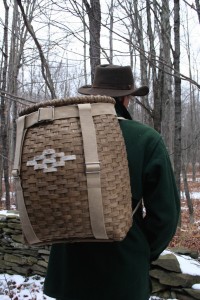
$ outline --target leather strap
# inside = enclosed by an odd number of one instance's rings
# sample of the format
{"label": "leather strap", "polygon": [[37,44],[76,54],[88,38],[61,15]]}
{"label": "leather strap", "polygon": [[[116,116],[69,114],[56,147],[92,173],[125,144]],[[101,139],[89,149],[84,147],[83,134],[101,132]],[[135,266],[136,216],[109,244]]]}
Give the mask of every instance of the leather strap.
{"label": "leather strap", "polygon": [[137,211],[139,207],[142,202],[143,199],[141,198],[139,202],[137,204],[132,213],[132,218],[134,215]]}
{"label": "leather strap", "polygon": [[30,222],[27,211],[25,205],[23,193],[21,185],[21,181],[19,176],[15,178],[16,192],[17,201],[18,209],[20,212],[20,216],[22,228],[24,235],[26,239],[29,244],[34,244],[41,243],[41,242],[36,235]]}
{"label": "leather strap", "polygon": [[13,170],[12,174],[13,174],[15,177],[19,175],[20,171],[21,154],[22,148],[25,132],[25,116],[24,116],[17,118],[17,135],[16,139],[15,156]]}
{"label": "leather strap", "polygon": [[[79,113],[77,105],[71,105],[69,106],[53,107],[49,107],[39,108],[38,111],[31,113],[27,115],[26,116],[25,128],[28,128],[39,122],[48,121],[52,121],[58,119],[63,119],[71,117],[79,117]],[[105,106],[105,103],[93,103],[91,107],[91,112],[92,116],[100,115],[105,114],[111,114],[116,115],[115,108],[114,110],[114,105],[111,103],[107,103]]]}
{"label": "leather strap", "polygon": [[[137,211],[139,207],[142,202],[143,199],[141,198],[134,209],[132,213],[132,218]],[[123,117],[117,117],[118,120],[128,120]]]}
{"label": "leather strap", "polygon": [[91,104],[78,104],[81,127],[83,139],[83,143],[85,159],[86,172],[88,193],[88,197],[90,217],[92,231],[96,239],[108,239],[105,226],[104,218],[102,197],[101,188],[100,170],[100,166],[97,149],[97,145],[95,128],[91,112]]}
{"label": "leather strap", "polygon": [[25,204],[24,199],[21,183],[20,175],[21,161],[21,155],[24,138],[26,132],[25,127],[25,116],[23,116],[17,119],[17,137],[16,141],[15,158],[14,163],[13,172],[12,172],[15,178],[16,193],[17,205],[20,212],[20,216],[23,232],[26,239],[29,244],[33,244],[42,242],[37,238],[37,237],[31,225],[27,212]]}

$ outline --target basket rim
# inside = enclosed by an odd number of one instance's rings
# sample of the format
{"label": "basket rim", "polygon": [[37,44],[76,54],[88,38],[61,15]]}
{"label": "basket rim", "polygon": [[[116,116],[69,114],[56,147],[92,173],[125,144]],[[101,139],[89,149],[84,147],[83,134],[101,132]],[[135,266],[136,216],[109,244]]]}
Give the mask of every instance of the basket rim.
{"label": "basket rim", "polygon": [[19,116],[22,116],[36,111],[40,108],[51,106],[55,107],[64,106],[81,104],[86,103],[110,103],[115,104],[115,99],[111,97],[107,96],[93,95],[89,95],[87,96],[83,96],[71,97],[56,99],[42,101],[24,108],[19,112]]}

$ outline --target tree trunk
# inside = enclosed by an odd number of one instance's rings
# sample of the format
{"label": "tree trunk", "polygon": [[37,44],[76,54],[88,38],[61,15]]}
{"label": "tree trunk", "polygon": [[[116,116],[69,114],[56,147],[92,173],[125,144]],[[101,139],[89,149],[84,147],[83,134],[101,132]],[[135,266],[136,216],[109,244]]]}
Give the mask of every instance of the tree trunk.
{"label": "tree trunk", "polygon": [[200,24],[200,1],[199,0],[195,0],[196,7],[199,21]]}
{"label": "tree trunk", "polygon": [[[181,89],[180,68],[180,5],[179,0],[174,0],[174,50],[173,55],[174,59],[175,81],[175,122],[174,143],[174,168],[175,178],[178,189],[180,193],[180,185],[181,163]],[[180,223],[179,221],[179,225],[180,227]]]}
{"label": "tree trunk", "polygon": [[1,135],[2,141],[1,139],[2,150],[3,166],[5,190],[6,194],[6,209],[10,209],[10,195],[9,174],[9,159],[8,161],[9,156],[8,141],[7,126],[8,126],[6,118],[6,107],[5,96],[7,84],[7,79],[6,74],[7,76],[8,62],[8,25],[9,11],[9,7],[6,0],[4,0],[5,14],[4,36],[3,53],[3,59],[2,82],[1,91],[2,89],[1,98],[1,109],[0,113],[1,123]]}
{"label": "tree trunk", "polygon": [[[146,0],[146,4],[147,22],[147,32],[149,40],[150,45],[149,54],[149,63],[151,67],[152,72],[153,98],[154,104],[153,117],[154,129],[158,131],[159,132],[161,132],[161,119],[162,115],[161,112],[161,101],[160,92],[161,86],[159,81],[157,77],[156,66],[155,60],[156,54],[154,43],[155,37],[152,30],[151,19],[151,6],[150,1]],[[155,10],[154,13],[156,13]]]}
{"label": "tree trunk", "polygon": [[[189,85],[189,89],[190,93],[189,97],[190,101],[189,103],[190,111],[189,117],[190,115],[190,128],[192,128],[191,134],[189,135],[190,145],[191,143],[190,150],[191,159],[192,167],[192,180],[195,181],[196,177],[196,169],[197,149],[197,142],[195,138],[196,135],[199,130],[197,124],[196,111],[196,103],[195,98],[194,87],[190,82]],[[191,56],[190,37],[189,28],[189,24],[188,19],[187,17],[186,26],[186,33],[185,31],[186,38],[185,36],[186,42],[186,48],[188,60],[188,69],[190,78],[192,78],[192,73]]]}
{"label": "tree trunk", "polygon": [[[18,86],[17,77],[18,79],[19,66],[21,59],[21,54],[19,54],[19,50],[18,47],[20,42],[22,42],[21,38],[20,38],[18,19],[18,9],[16,1],[14,3],[12,26],[11,44],[10,49],[9,63],[8,72],[8,76],[9,80],[7,86],[7,91],[12,94],[17,96],[18,92]],[[8,123],[12,124],[10,130],[10,161],[13,162],[14,158],[15,145],[16,139],[16,129],[17,107],[17,102],[13,100],[10,104],[10,107],[8,113],[8,120],[11,113],[12,115],[12,120]]]}
{"label": "tree trunk", "polygon": [[[143,27],[142,18],[138,10],[138,1],[134,0],[133,2],[134,10],[135,23],[137,38],[140,50],[141,50],[139,55],[140,61],[141,82],[141,85],[147,85],[149,84],[147,68],[148,64],[147,65],[147,60],[144,54],[145,52],[144,42],[143,31]],[[144,123],[149,124],[151,124],[151,116],[147,113],[145,113],[151,109],[151,108],[148,101],[148,96],[144,96],[141,100],[143,105],[144,106],[148,109],[146,110],[144,110]]]}
{"label": "tree trunk", "polygon": [[83,0],[84,6],[85,4],[86,9],[89,19],[90,42],[90,55],[91,75],[91,82],[93,82],[96,66],[100,64],[100,41],[101,21],[101,14],[100,1],[98,0],[90,0],[90,5],[87,0]]}
{"label": "tree trunk", "polygon": [[114,63],[113,62],[113,17],[114,5],[113,0],[111,0],[110,9],[109,8],[110,22],[110,26],[109,37],[110,55],[109,54],[110,64]]}
{"label": "tree trunk", "polygon": [[87,68],[86,63],[87,59],[86,55],[87,57],[87,45],[86,47],[87,43],[87,29],[86,25],[85,18],[84,8],[82,7],[83,23],[83,29],[84,43],[83,47],[84,51],[84,84],[87,85]]}
{"label": "tree trunk", "polygon": [[162,63],[158,65],[161,67],[162,80],[159,84],[161,87],[161,91],[160,95],[161,101],[161,133],[168,148],[173,153],[173,143],[171,143],[173,134],[172,128],[174,127],[174,110],[172,90],[172,72],[170,66],[172,67],[171,56],[171,33],[170,18],[171,12],[169,6],[169,1],[162,1],[161,24],[161,37],[162,41],[161,42],[162,48],[160,60]]}
{"label": "tree trunk", "polygon": [[[2,143],[0,146],[0,206],[2,206],[1,200],[2,198],[2,192],[3,194],[2,187],[3,173],[3,166],[2,151],[2,145],[1,147]],[[0,129],[0,135],[1,133],[1,127]],[[1,116],[1,111],[0,114]],[[0,140],[1,142],[1,137]]]}
{"label": "tree trunk", "polygon": [[186,168],[183,162],[182,165],[182,172],[183,178],[184,188],[187,204],[189,211],[189,215],[190,223],[193,224],[194,222],[194,212],[192,200],[191,201],[189,190],[187,178],[187,176]]}

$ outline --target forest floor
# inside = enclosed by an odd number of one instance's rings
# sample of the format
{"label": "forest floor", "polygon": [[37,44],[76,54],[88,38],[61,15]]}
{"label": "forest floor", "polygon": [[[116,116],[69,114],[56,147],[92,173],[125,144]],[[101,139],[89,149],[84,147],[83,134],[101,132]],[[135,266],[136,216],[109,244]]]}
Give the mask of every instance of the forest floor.
{"label": "forest floor", "polygon": [[188,248],[192,250],[198,251],[200,255],[200,173],[199,175],[194,182],[192,181],[191,174],[188,174],[188,183],[190,195],[193,204],[194,216],[194,223],[190,223],[190,219],[188,207],[184,192],[183,184],[181,184],[181,227],[177,229],[177,231],[173,239],[170,244],[170,247],[183,247]]}

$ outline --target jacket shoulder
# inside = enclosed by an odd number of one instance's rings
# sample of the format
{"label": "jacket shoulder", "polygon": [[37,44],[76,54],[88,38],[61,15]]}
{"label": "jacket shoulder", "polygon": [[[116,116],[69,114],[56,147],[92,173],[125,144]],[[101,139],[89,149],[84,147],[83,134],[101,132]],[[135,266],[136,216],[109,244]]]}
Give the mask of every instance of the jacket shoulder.
{"label": "jacket shoulder", "polygon": [[162,140],[161,135],[153,128],[147,125],[141,123],[137,121],[131,120],[121,120],[120,122],[120,126],[123,134],[125,138],[132,139],[143,140],[150,141],[150,140],[155,142],[161,140]]}

